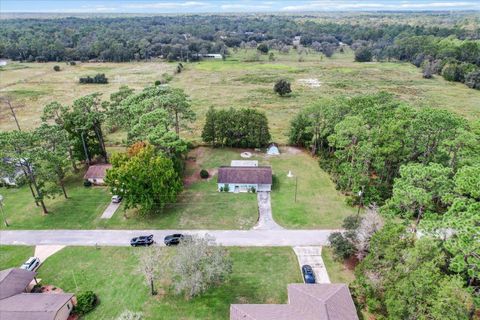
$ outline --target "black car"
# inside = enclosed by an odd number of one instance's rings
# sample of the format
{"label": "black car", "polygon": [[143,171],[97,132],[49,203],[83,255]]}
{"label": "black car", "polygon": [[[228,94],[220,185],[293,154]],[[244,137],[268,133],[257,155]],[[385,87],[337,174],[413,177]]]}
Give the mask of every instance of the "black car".
{"label": "black car", "polygon": [[312,284],[316,283],[314,271],[310,265],[303,265],[302,268],[302,272],[304,280],[304,282],[308,284]]}
{"label": "black car", "polygon": [[182,234],[171,234],[173,235],[169,235],[164,238],[164,242],[166,246],[178,245],[179,244],[181,240],[183,240],[186,236]]}
{"label": "black car", "polygon": [[130,242],[131,246],[135,247],[138,246],[149,246],[153,244],[153,242],[154,244],[153,235],[150,235],[146,236],[141,236],[133,238]]}

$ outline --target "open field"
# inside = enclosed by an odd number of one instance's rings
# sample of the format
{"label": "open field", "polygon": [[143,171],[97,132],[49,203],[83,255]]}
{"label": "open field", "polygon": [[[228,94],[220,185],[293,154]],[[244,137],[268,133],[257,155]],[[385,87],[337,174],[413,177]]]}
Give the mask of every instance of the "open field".
{"label": "open field", "polygon": [[[255,50],[240,50],[224,61],[204,61],[196,63],[185,64],[185,70],[174,77],[171,85],[185,89],[192,99],[192,104],[197,114],[197,119],[193,126],[193,131],[185,134],[193,140],[200,143],[200,134],[206,112],[210,106],[221,107],[252,107],[266,111],[269,120],[273,140],[282,143],[287,141],[289,122],[298,111],[319,97],[330,97],[344,94],[349,95],[372,93],[386,91],[411,104],[420,107],[428,105],[453,111],[470,119],[480,118],[480,91],[472,90],[460,83],[451,83],[438,76],[431,80],[423,79],[420,70],[408,63],[388,62],[353,63],[353,53],[348,50],[344,53],[337,53],[331,58],[312,52],[300,55],[293,51],[288,54],[275,53],[276,60],[269,62],[267,56],[260,56],[261,61],[245,62],[254,59]],[[154,62],[133,62],[129,63],[81,63],[76,66],[71,66],[61,63],[62,71],[56,73],[52,68],[57,63],[12,63],[0,70],[0,95],[9,95],[14,99],[15,105],[21,105],[18,109],[19,124],[26,128],[38,125],[41,110],[45,104],[55,100],[65,103],[92,92],[101,92],[106,100],[110,93],[117,90],[123,84],[140,89],[160,78],[163,73],[172,73],[176,63]],[[291,80],[293,92],[291,96],[282,98],[274,94],[272,89],[273,85],[280,77]],[[78,85],[78,76],[93,75],[100,72],[106,74],[110,81],[108,85]],[[14,128],[14,124],[3,104],[0,113],[0,129],[6,130]],[[320,87],[311,88],[302,84],[301,79],[317,79],[320,83]],[[122,132],[116,134],[109,140],[117,142],[121,141]]]}
{"label": "open field", "polygon": [[[98,295],[100,302],[97,308],[83,319],[113,319],[125,309],[144,312],[145,319],[228,319],[230,303],[285,303],[287,298],[287,283],[301,282],[301,276],[292,248],[228,248],[233,260],[233,272],[228,282],[216,288],[211,289],[200,297],[187,301],[181,297],[173,295],[168,288],[157,288],[159,292],[158,296],[150,297],[148,285],[139,270],[137,257],[134,253],[138,248],[120,248],[102,247],[98,249],[81,247],[68,247],[49,258],[39,270],[39,276],[44,284],[52,284],[68,292],[77,293],[86,290],[92,290]],[[165,248],[162,250],[176,250],[173,248]]]}
{"label": "open field", "polygon": [[34,254],[34,248],[29,246],[0,246],[0,271],[9,268],[18,267],[25,262],[28,258]]}

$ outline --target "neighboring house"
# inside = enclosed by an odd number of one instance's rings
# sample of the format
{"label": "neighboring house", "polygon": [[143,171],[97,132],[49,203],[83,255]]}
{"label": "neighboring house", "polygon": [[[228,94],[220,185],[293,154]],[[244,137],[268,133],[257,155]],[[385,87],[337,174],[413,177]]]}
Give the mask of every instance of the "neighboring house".
{"label": "neighboring house", "polygon": [[110,164],[97,164],[95,165],[91,165],[88,169],[84,176],[84,179],[90,181],[92,184],[97,185],[104,185],[105,181],[106,171],[112,167],[112,165]]}
{"label": "neighboring house", "polygon": [[231,162],[231,166],[234,167],[258,167],[258,161],[256,160],[232,160]]}
{"label": "neighboring house", "polygon": [[265,166],[246,167],[244,166],[221,166],[218,171],[218,188],[219,192],[223,187],[223,191],[228,185],[228,191],[237,193],[240,192],[247,192],[253,189],[256,191],[271,191],[272,179],[272,172],[271,167]]}
{"label": "neighboring house", "polygon": [[196,53],[198,54],[193,54],[192,56],[197,58],[210,59],[223,59],[223,58],[222,54],[206,54]]}
{"label": "neighboring house", "polygon": [[232,304],[230,308],[230,320],[331,320],[358,320],[357,312],[348,288],[347,284],[288,284],[288,304]]}
{"label": "neighboring house", "polygon": [[292,44],[295,46],[299,46],[301,43],[301,36],[295,36],[292,41]]}
{"label": "neighboring house", "polygon": [[272,143],[272,145],[271,143],[267,149],[267,154],[270,155],[279,155],[280,153],[280,152],[278,147],[279,146],[274,143]]}
{"label": "neighboring house", "polygon": [[73,307],[72,299],[74,295],[61,293],[26,293],[26,289],[34,279],[36,274],[35,272],[15,268],[7,269],[0,272],[0,319],[17,320],[67,320]]}

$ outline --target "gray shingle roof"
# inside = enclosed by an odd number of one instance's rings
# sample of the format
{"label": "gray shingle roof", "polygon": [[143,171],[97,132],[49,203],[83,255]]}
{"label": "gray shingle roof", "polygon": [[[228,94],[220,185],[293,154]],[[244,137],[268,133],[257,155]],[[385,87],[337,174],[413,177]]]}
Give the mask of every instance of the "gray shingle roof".
{"label": "gray shingle roof", "polygon": [[112,167],[112,165],[110,164],[98,164],[96,165],[91,165],[88,169],[84,176],[84,179],[104,179],[106,175],[106,171]]}
{"label": "gray shingle roof", "polygon": [[356,310],[347,285],[343,284],[290,284],[288,287],[289,303],[282,305],[267,304],[263,305],[259,304],[251,304],[231,305],[230,320],[295,320],[299,319],[306,320],[358,320]]}
{"label": "gray shingle roof", "polygon": [[0,271],[0,300],[4,299],[23,292],[28,285],[34,278],[36,274],[35,272],[16,268],[13,268]]}
{"label": "gray shingle roof", "polygon": [[227,183],[250,184],[272,184],[272,172],[271,167],[266,166],[250,167],[243,167],[221,166],[218,171],[218,183]]}
{"label": "gray shingle roof", "polygon": [[35,293],[25,293],[21,294],[18,294],[0,301],[0,319],[19,320],[54,320],[57,313],[73,296],[73,294]]}

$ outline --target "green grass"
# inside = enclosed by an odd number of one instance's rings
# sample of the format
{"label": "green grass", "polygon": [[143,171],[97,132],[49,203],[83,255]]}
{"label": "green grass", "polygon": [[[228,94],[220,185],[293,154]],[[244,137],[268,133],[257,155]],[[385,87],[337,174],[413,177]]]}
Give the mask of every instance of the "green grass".
{"label": "green grass", "polygon": [[[98,307],[83,319],[113,319],[125,309],[144,312],[145,319],[212,319],[228,319],[230,303],[285,303],[287,298],[287,284],[302,281],[295,255],[290,248],[228,248],[234,263],[230,280],[218,287],[211,289],[201,296],[186,302],[182,297],[174,296],[168,289],[158,290],[166,294],[151,297],[146,282],[139,271],[135,248],[124,248],[102,247],[98,249],[88,247],[67,247],[49,258],[39,270],[39,276],[44,284],[52,284],[68,292],[77,293],[86,290],[92,290],[98,295],[100,302]],[[176,250],[173,248],[165,248],[161,250]]]}
{"label": "green grass", "polygon": [[[307,229],[316,228],[339,228],[344,218],[354,212],[353,208],[346,205],[344,196],[335,189],[335,185],[330,179],[327,173],[320,168],[316,159],[312,157],[305,152],[300,152],[297,154],[283,154],[279,157],[273,157],[268,160],[272,166],[275,177],[273,189],[271,194],[272,204],[272,210],[274,218],[278,223],[286,227],[293,228]],[[291,170],[294,177],[288,179],[287,174]],[[297,196],[295,202],[295,190],[297,187]],[[281,152],[286,150],[281,148]]]}
{"label": "green grass", "polygon": [[355,278],[353,270],[348,269],[342,261],[340,261],[334,257],[332,249],[329,247],[322,247],[322,257],[330,279],[331,283],[345,283],[350,284]]}
{"label": "green grass", "polygon": [[0,270],[8,269],[9,268],[18,267],[26,261],[30,257],[35,253],[33,247],[27,246],[0,246]]}

